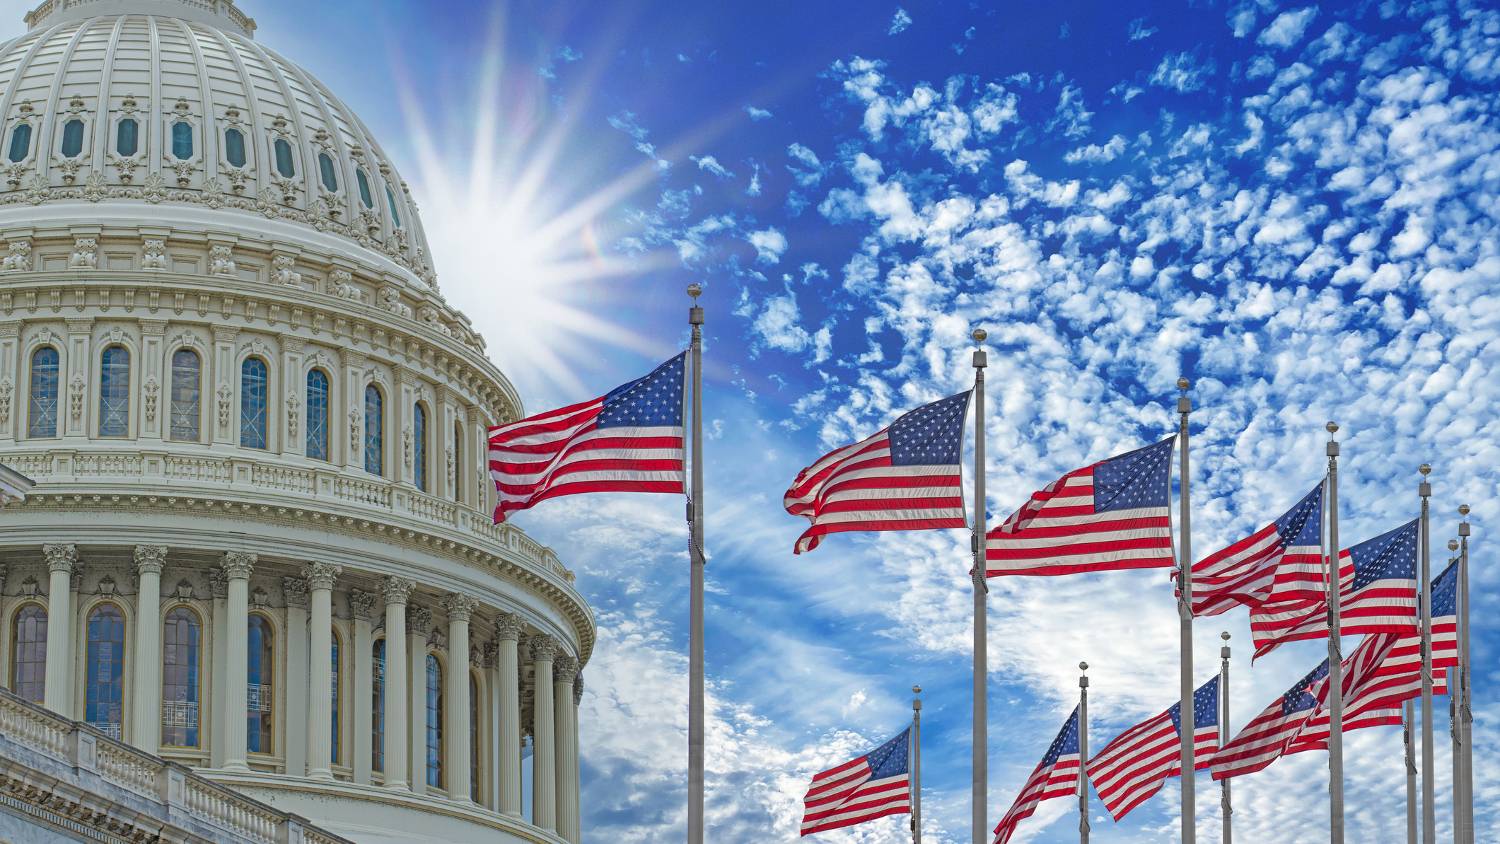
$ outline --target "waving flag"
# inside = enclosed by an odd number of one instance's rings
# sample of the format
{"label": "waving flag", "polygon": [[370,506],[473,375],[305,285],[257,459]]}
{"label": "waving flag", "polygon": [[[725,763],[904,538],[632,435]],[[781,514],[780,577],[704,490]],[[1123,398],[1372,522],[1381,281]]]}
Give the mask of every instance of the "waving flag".
{"label": "waving flag", "polygon": [[1283,695],[1249,723],[1243,730],[1213,756],[1211,766],[1213,779],[1218,780],[1259,771],[1284,754],[1302,731],[1318,713],[1320,702],[1314,692],[1318,684],[1327,679],[1329,662],[1326,658],[1317,668],[1297,682]]}
{"label": "waving flag", "polygon": [[1218,615],[1240,604],[1254,610],[1273,597],[1273,583],[1296,583],[1306,571],[1315,574],[1318,585],[1322,583],[1321,559],[1322,487],[1321,483],[1277,520],[1244,538],[1194,564],[1192,570],[1192,608],[1195,616]]}
{"label": "waving flag", "polygon": [[784,496],[784,507],[791,515],[804,516],[813,524],[796,540],[795,554],[816,548],[824,535],[837,532],[907,530],[964,527],[966,523],[961,485],[960,454],[970,390],[904,413],[887,428],[862,441],[831,452],[800,472]]}
{"label": "waving flag", "polygon": [[[1180,775],[1181,722],[1180,702],[1167,710],[1127,730],[1111,742],[1089,761],[1088,772],[1091,781],[1114,820],[1119,821],[1134,808],[1156,794],[1168,778]],[[1194,749],[1195,769],[1206,768],[1219,747],[1219,679],[1217,675],[1196,690],[1194,697]]]}
{"label": "waving flag", "polygon": [[910,727],[870,753],[815,775],[804,799],[805,812],[801,827],[801,836],[854,825],[889,815],[909,813],[911,808],[908,762]]}
{"label": "waving flag", "polygon": [[1029,501],[988,534],[986,544],[987,576],[1022,575],[1062,575],[1086,572],[1174,566],[1170,516],[1170,473],[1175,436],[1161,442],[1072,471],[1032,495]]}
{"label": "waving flag", "polygon": [[994,844],[1006,844],[1021,820],[1030,817],[1039,803],[1045,800],[1078,795],[1080,758],[1079,723],[1079,712],[1077,707],[1049,747],[1046,753],[1022,788],[1011,807],[995,829]]}
{"label": "waving flag", "polygon": [[684,493],[684,438],[683,405],[686,366],[683,352],[645,376],[621,386],[601,397],[489,429],[489,469],[498,494],[494,521],[499,524],[513,511],[526,509],[543,500],[573,494],[616,491],[666,493]]}
{"label": "waving flag", "polygon": [[[1417,545],[1418,521],[1414,520],[1344,551],[1340,555],[1352,561],[1352,575],[1346,580],[1341,576],[1340,600],[1341,632],[1346,635],[1393,632],[1410,634],[1415,631],[1418,616],[1416,595]],[[1328,638],[1327,603],[1321,600],[1316,602],[1298,601],[1267,604],[1250,614],[1257,659],[1287,641]]]}

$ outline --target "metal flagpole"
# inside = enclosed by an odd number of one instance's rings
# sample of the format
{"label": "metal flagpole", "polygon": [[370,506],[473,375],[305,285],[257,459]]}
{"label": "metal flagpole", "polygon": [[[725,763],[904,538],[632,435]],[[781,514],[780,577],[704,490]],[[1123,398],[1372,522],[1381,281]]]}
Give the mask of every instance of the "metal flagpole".
{"label": "metal flagpole", "polygon": [[[1463,841],[1461,822],[1463,813],[1462,766],[1462,733],[1460,725],[1460,701],[1463,667],[1460,653],[1459,665],[1448,671],[1447,682],[1449,713],[1450,717],[1452,822],[1455,844]],[[1452,566],[1459,561],[1458,549],[1460,545],[1458,539],[1451,539],[1446,543],[1449,552],[1448,565]],[[1463,597],[1460,583],[1455,591],[1455,616],[1461,615]],[[1456,631],[1457,644],[1461,645],[1462,629]]]}
{"label": "metal flagpole", "polygon": [[[987,355],[982,346],[974,350],[972,360],[975,371],[974,402],[975,435],[974,502],[974,530],[972,534],[974,607],[972,771],[972,832],[974,844],[987,844],[989,833],[987,818],[987,625],[986,610],[987,586],[984,554],[986,534],[984,389],[984,370],[987,365]],[[971,335],[976,344],[982,344],[988,336],[984,329],[975,329]]]}
{"label": "metal flagpole", "polygon": [[1413,701],[1409,698],[1404,702],[1403,737],[1407,775],[1406,782],[1407,822],[1407,844],[1417,844],[1418,836],[1418,827],[1416,801],[1417,773],[1412,732],[1414,717]]}
{"label": "metal flagpole", "polygon": [[702,356],[702,330],[705,312],[696,302],[702,288],[697,283],[688,285],[687,291],[693,303],[690,307],[692,391],[691,450],[692,472],[688,514],[690,521],[690,643],[688,840],[689,844],[702,844],[704,837],[704,703],[704,571],[706,563],[703,547]]}
{"label": "metal flagpole", "polygon": [[[1089,844],[1090,828],[1088,817],[1088,775],[1087,770],[1088,754],[1088,724],[1087,699],[1088,679],[1086,674],[1081,673],[1079,680],[1080,695],[1079,714],[1079,751],[1080,757],[1077,782],[1079,805],[1079,824],[1080,844]],[[1089,665],[1085,662],[1080,662],[1079,667],[1081,672],[1086,672]]]}
{"label": "metal flagpole", "polygon": [[[1225,630],[1220,636],[1224,643],[1221,647],[1221,665],[1219,695],[1220,699],[1219,722],[1219,749],[1227,745],[1230,713],[1228,692],[1229,684],[1229,663],[1231,652],[1229,642],[1231,635]],[[1223,844],[1232,844],[1232,835],[1231,778],[1227,777],[1221,781],[1221,804],[1222,838]]]}
{"label": "metal flagpole", "polygon": [[1187,394],[1190,384],[1187,378],[1180,377],[1176,383],[1181,393],[1178,399],[1180,464],[1180,561],[1179,565],[1180,667],[1180,718],[1184,728],[1180,730],[1181,802],[1181,844],[1194,844],[1196,831],[1195,820],[1194,705],[1192,634],[1192,561],[1190,539],[1189,472],[1189,417],[1191,402]]}
{"label": "metal flagpole", "polygon": [[1420,622],[1422,747],[1421,766],[1422,788],[1422,823],[1424,844],[1436,844],[1434,746],[1431,657],[1431,601],[1429,500],[1431,493],[1431,486],[1427,479],[1431,469],[1430,464],[1424,463],[1419,468],[1422,479],[1419,485],[1419,495],[1421,499],[1420,534]]}
{"label": "metal flagpole", "polygon": [[1339,443],[1333,438],[1340,426],[1330,420],[1325,427],[1330,436],[1326,449],[1328,464],[1324,490],[1328,531],[1325,565],[1329,633],[1328,637],[1329,735],[1330,844],[1342,844],[1344,837],[1344,788],[1342,740],[1343,696],[1342,689],[1340,547],[1338,532],[1338,490],[1337,459],[1340,453]]}
{"label": "metal flagpole", "polygon": [[1468,573],[1470,524],[1467,519],[1470,509],[1468,505],[1461,505],[1458,509],[1461,519],[1459,526],[1460,546],[1458,580],[1459,661],[1460,692],[1457,700],[1458,722],[1461,738],[1462,762],[1458,786],[1462,796],[1461,812],[1455,823],[1458,829],[1458,844],[1473,844],[1474,837],[1472,753],[1472,690],[1470,656],[1470,599]]}
{"label": "metal flagpole", "polygon": [[920,685],[913,685],[912,690],[914,696],[912,705],[913,713],[913,727],[910,741],[911,753],[911,824],[913,844],[921,844],[921,796],[920,773],[920,714],[922,706],[920,697],[921,689]]}

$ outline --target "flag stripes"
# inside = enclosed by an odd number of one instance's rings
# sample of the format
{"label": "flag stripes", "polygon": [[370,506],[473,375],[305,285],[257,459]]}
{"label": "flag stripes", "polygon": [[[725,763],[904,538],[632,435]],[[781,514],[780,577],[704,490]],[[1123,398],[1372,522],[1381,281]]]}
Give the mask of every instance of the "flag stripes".
{"label": "flag stripes", "polygon": [[[1303,572],[1312,572],[1316,577],[1315,585],[1321,586],[1321,526],[1323,489],[1321,483],[1276,521],[1194,564],[1192,583],[1192,608],[1195,616],[1218,615],[1240,604],[1254,609],[1273,599],[1274,588],[1285,577],[1283,588],[1290,591],[1292,582],[1299,582]],[[1351,559],[1349,577],[1353,575]]]}
{"label": "flag stripes", "polygon": [[1021,789],[1012,805],[995,829],[994,844],[1006,844],[1021,821],[1033,815],[1037,806],[1043,801],[1060,797],[1069,797],[1078,795],[1080,759],[1079,726],[1079,711],[1077,707],[1052,743],[1044,756]]}
{"label": "flag stripes", "polygon": [[[1119,821],[1134,808],[1156,794],[1167,778],[1181,775],[1179,713],[1180,704],[1175,704],[1167,710],[1127,730],[1108,744],[1089,761],[1088,774],[1102,801],[1114,820]],[[1193,736],[1195,769],[1206,768],[1219,746],[1219,677],[1215,676],[1194,692],[1194,712],[1196,725]]]}
{"label": "flag stripes", "polygon": [[911,786],[908,767],[910,727],[872,752],[816,774],[804,798],[804,815],[800,829],[801,836],[854,825],[890,815],[911,812]]}

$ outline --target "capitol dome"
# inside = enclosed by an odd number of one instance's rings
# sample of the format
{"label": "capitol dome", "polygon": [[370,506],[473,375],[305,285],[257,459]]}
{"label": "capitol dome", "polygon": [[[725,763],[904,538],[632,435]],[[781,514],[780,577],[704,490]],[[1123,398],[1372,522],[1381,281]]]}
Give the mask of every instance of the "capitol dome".
{"label": "capitol dome", "polygon": [[493,491],[485,470],[486,426],[519,418],[522,402],[467,320],[440,296],[416,205],[393,163],[356,114],[306,71],[254,40],[255,22],[230,0],[47,0],[24,17],[28,32],[0,47],[0,462],[37,481],[26,500],[0,511],[0,676],[7,691],[357,842],[579,841],[577,705],[595,634],[593,616],[557,555],[512,526],[492,524]]}

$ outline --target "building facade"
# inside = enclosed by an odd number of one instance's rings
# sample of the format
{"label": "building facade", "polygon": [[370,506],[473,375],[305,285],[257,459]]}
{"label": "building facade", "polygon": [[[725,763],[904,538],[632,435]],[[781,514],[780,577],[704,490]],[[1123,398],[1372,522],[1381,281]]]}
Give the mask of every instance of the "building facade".
{"label": "building facade", "polygon": [[26,16],[27,33],[0,48],[0,460],[38,483],[24,501],[0,511],[0,656],[4,686],[17,695],[357,842],[579,841],[577,704],[594,638],[593,615],[555,554],[513,527],[492,525],[484,428],[521,415],[521,401],[465,318],[443,300],[406,182],[357,116],[306,71],[254,40],[255,23],[229,0],[47,0]]}

